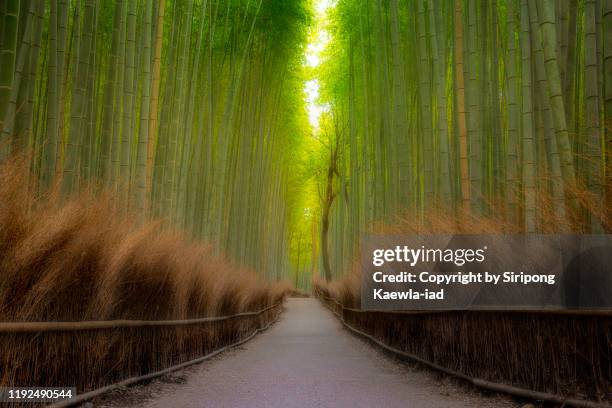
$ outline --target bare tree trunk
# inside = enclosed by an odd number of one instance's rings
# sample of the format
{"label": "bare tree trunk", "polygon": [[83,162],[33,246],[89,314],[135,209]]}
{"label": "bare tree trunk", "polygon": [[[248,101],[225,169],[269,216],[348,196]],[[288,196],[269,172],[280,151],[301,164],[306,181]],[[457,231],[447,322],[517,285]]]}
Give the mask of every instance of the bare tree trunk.
{"label": "bare tree trunk", "polygon": [[327,178],[325,196],[323,201],[321,237],[321,249],[324,273],[327,281],[332,279],[331,267],[330,266],[328,236],[330,216],[330,211],[335,198],[336,194],[333,190],[333,186],[334,176],[337,175],[337,163],[338,143],[336,139],[335,145],[330,154],[330,160],[327,172]]}

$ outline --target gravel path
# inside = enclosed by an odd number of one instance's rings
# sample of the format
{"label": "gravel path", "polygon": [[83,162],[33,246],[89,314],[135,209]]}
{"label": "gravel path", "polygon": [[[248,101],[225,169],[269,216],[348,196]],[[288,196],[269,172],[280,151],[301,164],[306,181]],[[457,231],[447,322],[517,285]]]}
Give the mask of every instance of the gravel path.
{"label": "gravel path", "polygon": [[517,402],[498,396],[488,397],[456,382],[422,369],[417,369],[396,361],[344,330],[338,320],[316,300],[311,298],[291,298],[286,304],[286,309],[279,321],[268,330],[240,348],[223,354],[215,359],[145,385],[131,388],[124,392],[112,394],[100,401],[94,401],[94,406],[119,407],[199,408],[204,407],[429,407],[517,407]]}

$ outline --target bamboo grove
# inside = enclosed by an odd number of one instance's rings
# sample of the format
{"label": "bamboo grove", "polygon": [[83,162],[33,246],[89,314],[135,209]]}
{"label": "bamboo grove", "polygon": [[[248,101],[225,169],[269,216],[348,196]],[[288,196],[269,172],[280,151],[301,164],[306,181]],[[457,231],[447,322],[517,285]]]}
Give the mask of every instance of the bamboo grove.
{"label": "bamboo grove", "polygon": [[[318,175],[320,190],[330,193],[321,197],[322,267],[328,279],[350,267],[359,236],[379,224],[393,225],[400,216],[409,222],[426,222],[429,216],[440,213],[492,219],[509,226],[505,232],[603,232],[610,229],[612,121],[612,2],[596,0],[418,0],[414,1],[382,0],[339,0],[329,9],[327,26],[332,38],[319,74],[323,89],[321,99],[332,106],[321,128],[327,171]],[[324,260],[328,244],[331,260]]]}
{"label": "bamboo grove", "polygon": [[[115,207],[142,220],[164,218],[196,238],[215,243],[217,250],[276,279],[289,275],[296,285],[309,286],[305,277],[320,268],[328,278],[345,271],[351,262],[361,235],[379,225],[395,225],[399,220],[420,224],[439,213],[456,220],[468,216],[500,223],[506,232],[609,232],[612,202],[611,132],[612,102],[612,3],[604,0],[320,0],[111,0],[6,0],[0,3],[0,161],[22,151],[28,155],[33,178],[29,185],[41,194],[51,189],[66,197],[93,188],[112,191]],[[304,45],[318,34],[312,16],[320,3],[329,3],[324,21],[330,38],[319,67],[307,68]],[[321,126],[308,126],[304,83],[315,77],[320,83]]]}
{"label": "bamboo grove", "polygon": [[124,211],[132,211],[140,218],[164,218],[198,238],[213,242],[236,262],[279,277],[288,262],[286,244],[292,176],[288,165],[293,161],[303,123],[300,74],[301,50],[309,18],[308,6],[301,1],[261,0],[53,0],[8,0],[0,2],[0,123],[1,135],[0,160],[25,150],[41,193],[54,186],[66,197],[97,185],[114,193],[115,205]]}

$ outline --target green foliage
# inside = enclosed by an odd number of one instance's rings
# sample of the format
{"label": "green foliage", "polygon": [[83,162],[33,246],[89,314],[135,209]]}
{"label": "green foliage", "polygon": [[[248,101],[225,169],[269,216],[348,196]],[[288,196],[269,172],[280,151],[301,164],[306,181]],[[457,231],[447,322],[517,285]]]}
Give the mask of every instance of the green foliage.
{"label": "green foliage", "polygon": [[[160,217],[190,232],[194,238],[213,242],[218,251],[275,279],[288,276],[305,286],[309,272],[318,270],[322,249],[329,249],[334,274],[348,269],[360,235],[380,224],[393,224],[399,215],[422,221],[433,213],[501,216],[519,231],[535,232],[556,229],[586,231],[609,230],[610,170],[610,75],[609,6],[599,0],[496,0],[488,3],[476,0],[335,0],[323,15],[316,11],[321,4],[314,0],[121,0],[103,1],[51,0],[41,3],[6,1],[0,6],[0,88],[1,158],[23,148],[31,152],[31,166],[46,188],[63,174],[62,191],[66,197],[98,181],[115,194],[117,209],[137,208],[142,219]],[[314,79],[321,85],[318,106],[323,112],[318,130],[310,124],[304,85]],[[321,65],[306,66],[307,46],[325,31],[331,39],[320,55]],[[330,247],[321,248],[322,225],[329,218]]]}
{"label": "green foliage", "polygon": [[[611,228],[602,192],[610,190],[601,171],[611,161],[600,146],[607,146],[605,135],[604,87],[610,73],[602,70],[605,52],[611,47],[604,41],[601,22],[605,15],[600,1],[531,1],[497,0],[489,3],[475,0],[401,2],[396,0],[338,0],[329,11],[325,25],[332,39],[325,51],[324,63],[308,74],[321,80],[321,103],[327,103],[342,123],[333,138],[342,138],[339,171],[334,189],[342,193],[332,206],[330,251],[335,275],[349,269],[359,236],[379,224],[394,224],[397,216],[418,220],[431,219],[434,214],[461,214],[465,211],[474,216],[497,216],[510,222],[514,232],[573,231],[597,231]],[[326,155],[312,155],[310,168],[325,168]],[[321,191],[325,179],[320,173],[316,181]],[[466,124],[464,135],[459,124]]]}
{"label": "green foliage", "polygon": [[[35,89],[32,110],[25,122],[30,123],[23,147],[32,151],[32,165],[47,187],[56,176],[63,175],[62,192],[65,197],[89,187],[90,175],[114,193],[117,209],[137,209],[142,223],[146,218],[161,217],[191,233],[192,237],[214,242],[217,252],[227,253],[237,264],[251,267],[274,279],[288,273],[290,229],[298,208],[299,171],[291,171],[302,158],[302,142],[308,126],[304,108],[302,62],[303,48],[312,16],[309,1],[261,0],[123,0],[105,1],[50,0],[32,16],[5,11],[13,2],[2,5],[2,21],[16,20],[15,30],[22,38],[2,45],[2,78],[10,95],[10,85],[25,88],[28,82],[12,83],[16,59],[21,53],[29,58],[40,55],[34,68]],[[44,22],[45,34],[37,38],[16,29],[33,17]],[[13,150],[19,150],[12,134],[6,134],[2,143]],[[156,46],[161,46],[161,67],[156,71]],[[29,94],[24,92],[18,104],[27,103]],[[9,101],[0,100],[1,113]],[[39,41],[27,48],[21,44]]]}

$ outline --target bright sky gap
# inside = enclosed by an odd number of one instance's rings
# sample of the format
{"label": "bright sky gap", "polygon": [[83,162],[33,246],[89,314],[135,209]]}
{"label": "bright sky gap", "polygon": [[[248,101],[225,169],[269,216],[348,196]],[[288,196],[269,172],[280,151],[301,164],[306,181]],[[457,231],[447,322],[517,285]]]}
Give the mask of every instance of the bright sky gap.
{"label": "bright sky gap", "polygon": [[[330,36],[328,31],[324,28],[328,14],[329,9],[335,5],[334,0],[316,0],[314,5],[316,22],[309,37],[309,41],[306,48],[304,64],[306,67],[315,68],[319,66],[323,57],[322,55],[327,45],[330,41]],[[329,109],[328,104],[323,104],[319,102],[320,90],[320,84],[318,78],[315,77],[306,81],[304,86],[309,122],[312,128],[313,133],[317,133],[319,129],[319,123],[321,115]]]}

